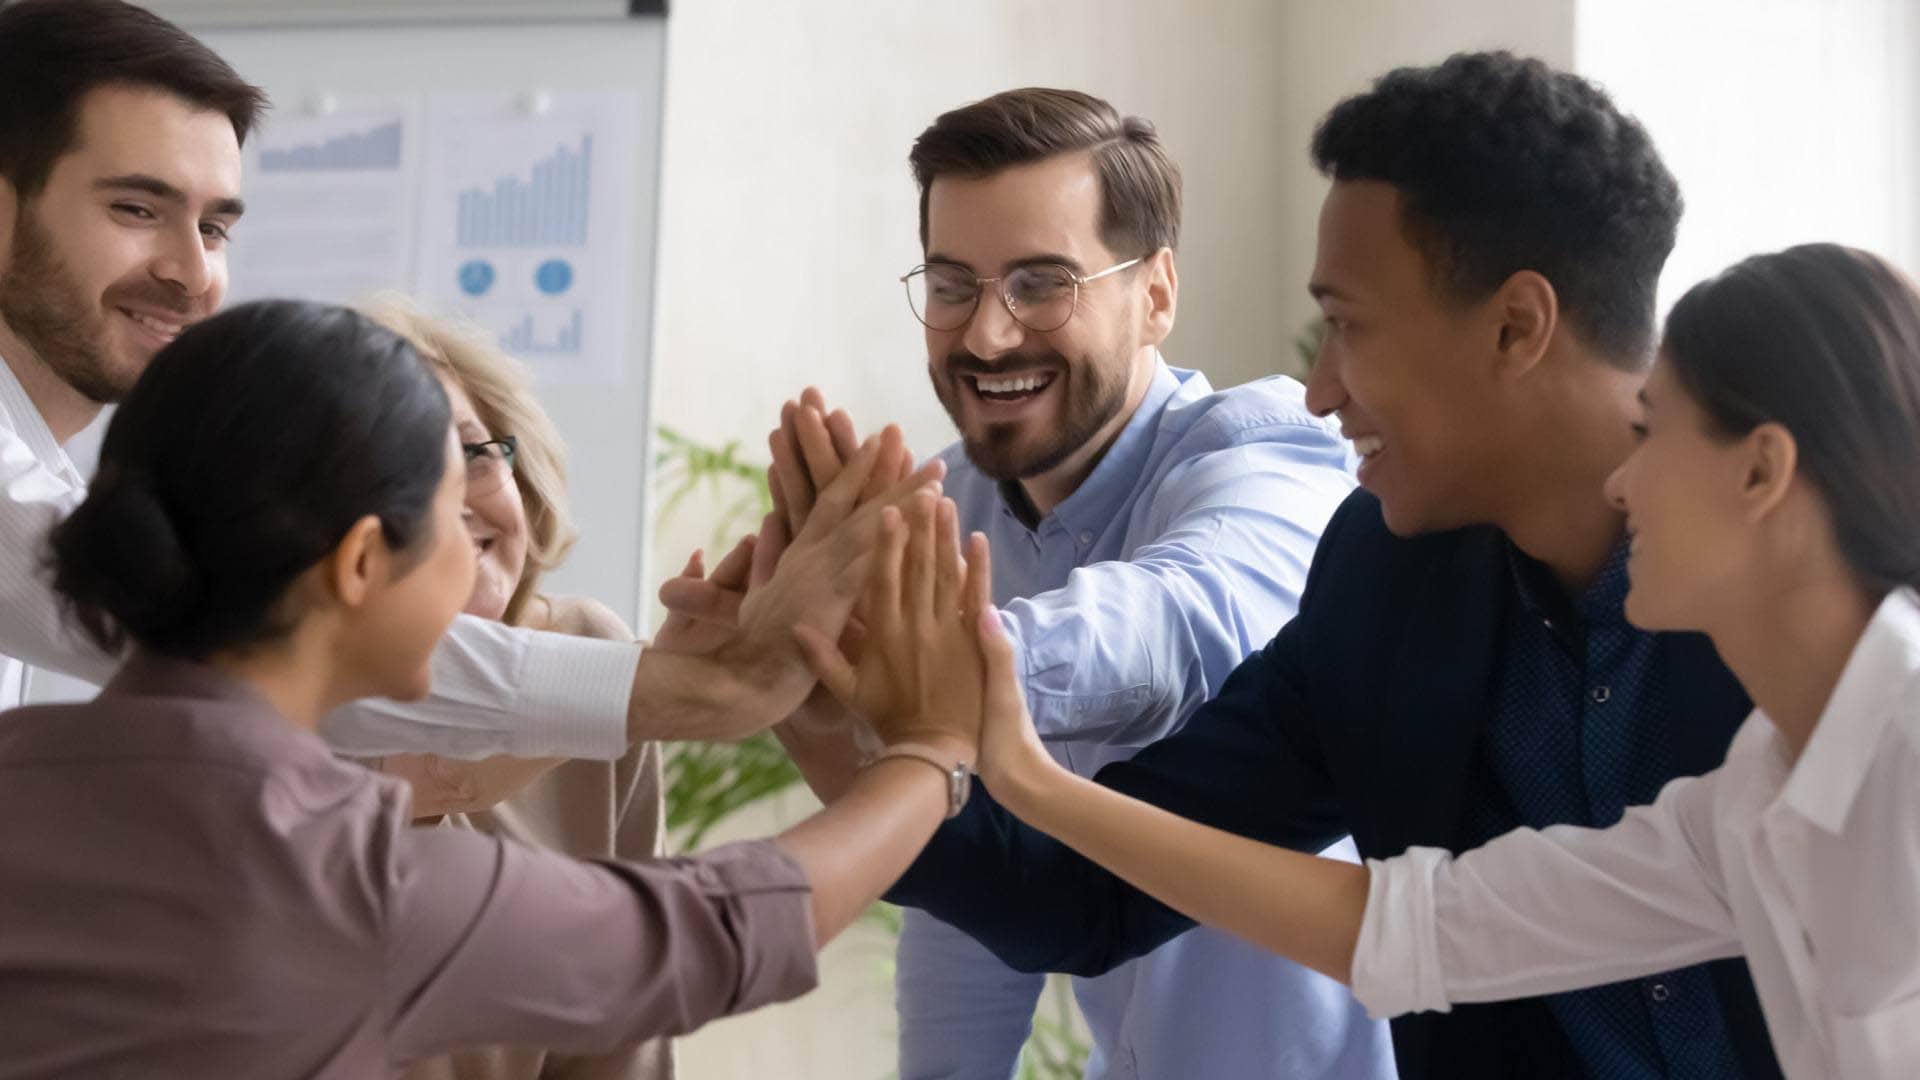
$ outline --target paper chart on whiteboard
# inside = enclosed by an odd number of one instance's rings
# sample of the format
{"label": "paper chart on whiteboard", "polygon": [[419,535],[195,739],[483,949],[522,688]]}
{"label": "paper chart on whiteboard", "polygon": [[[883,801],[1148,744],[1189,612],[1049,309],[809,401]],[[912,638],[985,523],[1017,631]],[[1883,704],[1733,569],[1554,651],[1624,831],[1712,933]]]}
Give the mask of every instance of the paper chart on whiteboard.
{"label": "paper chart on whiteboard", "polygon": [[544,383],[611,383],[621,379],[627,348],[633,209],[631,196],[638,101],[631,94],[553,94],[533,109],[514,97],[435,97],[423,155],[416,290],[434,308],[458,311],[498,335],[505,348],[528,363]]}
{"label": "paper chart on whiteboard", "polygon": [[336,303],[351,303],[376,290],[408,288],[413,279],[418,152],[423,106],[419,100],[351,99],[273,115],[248,147],[245,193],[249,209],[237,227],[230,253],[230,303],[269,297],[291,297]]}

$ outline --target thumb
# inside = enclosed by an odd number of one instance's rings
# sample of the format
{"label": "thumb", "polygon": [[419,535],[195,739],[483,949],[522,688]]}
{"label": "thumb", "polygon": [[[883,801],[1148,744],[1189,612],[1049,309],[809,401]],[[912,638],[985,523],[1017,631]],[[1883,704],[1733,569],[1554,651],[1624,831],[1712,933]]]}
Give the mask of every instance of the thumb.
{"label": "thumb", "polygon": [[857,675],[830,638],[815,627],[802,623],[794,625],[793,632],[808,669],[843,707],[852,708],[857,686]]}
{"label": "thumb", "polygon": [[1023,692],[1016,673],[1012,645],[1001,624],[997,607],[990,604],[980,610],[976,629],[984,662],[985,686],[983,709],[987,723],[1003,722],[1011,717],[1024,715],[1026,709]]}

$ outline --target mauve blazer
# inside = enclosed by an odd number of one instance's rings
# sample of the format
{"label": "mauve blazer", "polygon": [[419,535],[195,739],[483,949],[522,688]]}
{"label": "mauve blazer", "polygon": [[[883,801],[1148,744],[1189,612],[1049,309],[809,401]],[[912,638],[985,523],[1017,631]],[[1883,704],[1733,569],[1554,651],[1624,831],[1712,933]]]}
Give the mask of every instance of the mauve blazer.
{"label": "mauve blazer", "polygon": [[463,1046],[528,1042],[566,1052],[598,1052],[804,993],[816,983],[808,880],[770,841],[732,845],[692,859],[581,862],[472,831],[410,828],[407,786],[336,758],[317,736],[292,726],[249,686],[206,667],[139,656],[90,704],[15,709],[0,721],[0,1078],[176,1076],[360,1078],[387,1075],[410,1059]]}

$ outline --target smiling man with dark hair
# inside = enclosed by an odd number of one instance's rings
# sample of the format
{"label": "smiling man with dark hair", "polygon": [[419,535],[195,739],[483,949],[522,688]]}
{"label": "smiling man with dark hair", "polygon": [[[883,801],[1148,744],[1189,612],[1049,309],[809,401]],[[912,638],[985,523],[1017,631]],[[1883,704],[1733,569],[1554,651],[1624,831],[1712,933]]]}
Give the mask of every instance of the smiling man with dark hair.
{"label": "smiling man with dark hair", "polygon": [[[923,263],[904,276],[913,315],[925,326],[926,371],[961,440],[943,454],[962,529],[985,531],[995,548],[994,595],[1019,653],[1040,729],[1059,758],[1087,775],[1178,729],[1244,657],[1292,614],[1309,555],[1327,518],[1352,488],[1349,454],[1330,425],[1310,414],[1299,382],[1275,376],[1217,392],[1201,371],[1172,367],[1160,353],[1177,313],[1181,177],[1150,123],[1079,91],[1031,88],[1005,92],[940,115],[915,141],[909,160],[920,190]],[[1336,983],[1223,933],[1203,930],[1073,986],[1094,1039],[1087,1076],[1382,1079],[1393,1072],[1385,1035]],[[896,964],[903,1080],[1006,1080],[1028,1034],[1041,980],[1009,969],[949,925],[909,911]],[[790,748],[804,764],[823,751],[783,727]],[[787,468],[790,507],[808,498],[793,469]],[[829,797],[839,789],[816,767],[809,774]]]}

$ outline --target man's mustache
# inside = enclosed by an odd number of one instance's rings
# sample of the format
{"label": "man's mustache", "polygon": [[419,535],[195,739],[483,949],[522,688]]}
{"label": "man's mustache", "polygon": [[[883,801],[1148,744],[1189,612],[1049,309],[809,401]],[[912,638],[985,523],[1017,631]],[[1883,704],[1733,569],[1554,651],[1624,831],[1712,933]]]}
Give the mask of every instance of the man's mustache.
{"label": "man's mustache", "polygon": [[986,361],[967,351],[959,351],[949,354],[945,360],[945,370],[950,376],[981,375],[993,376],[1011,370],[1022,370],[1032,367],[1044,367],[1064,369],[1070,366],[1065,357],[1058,353],[1051,351],[1032,357],[1017,355],[1008,356],[994,362]]}

